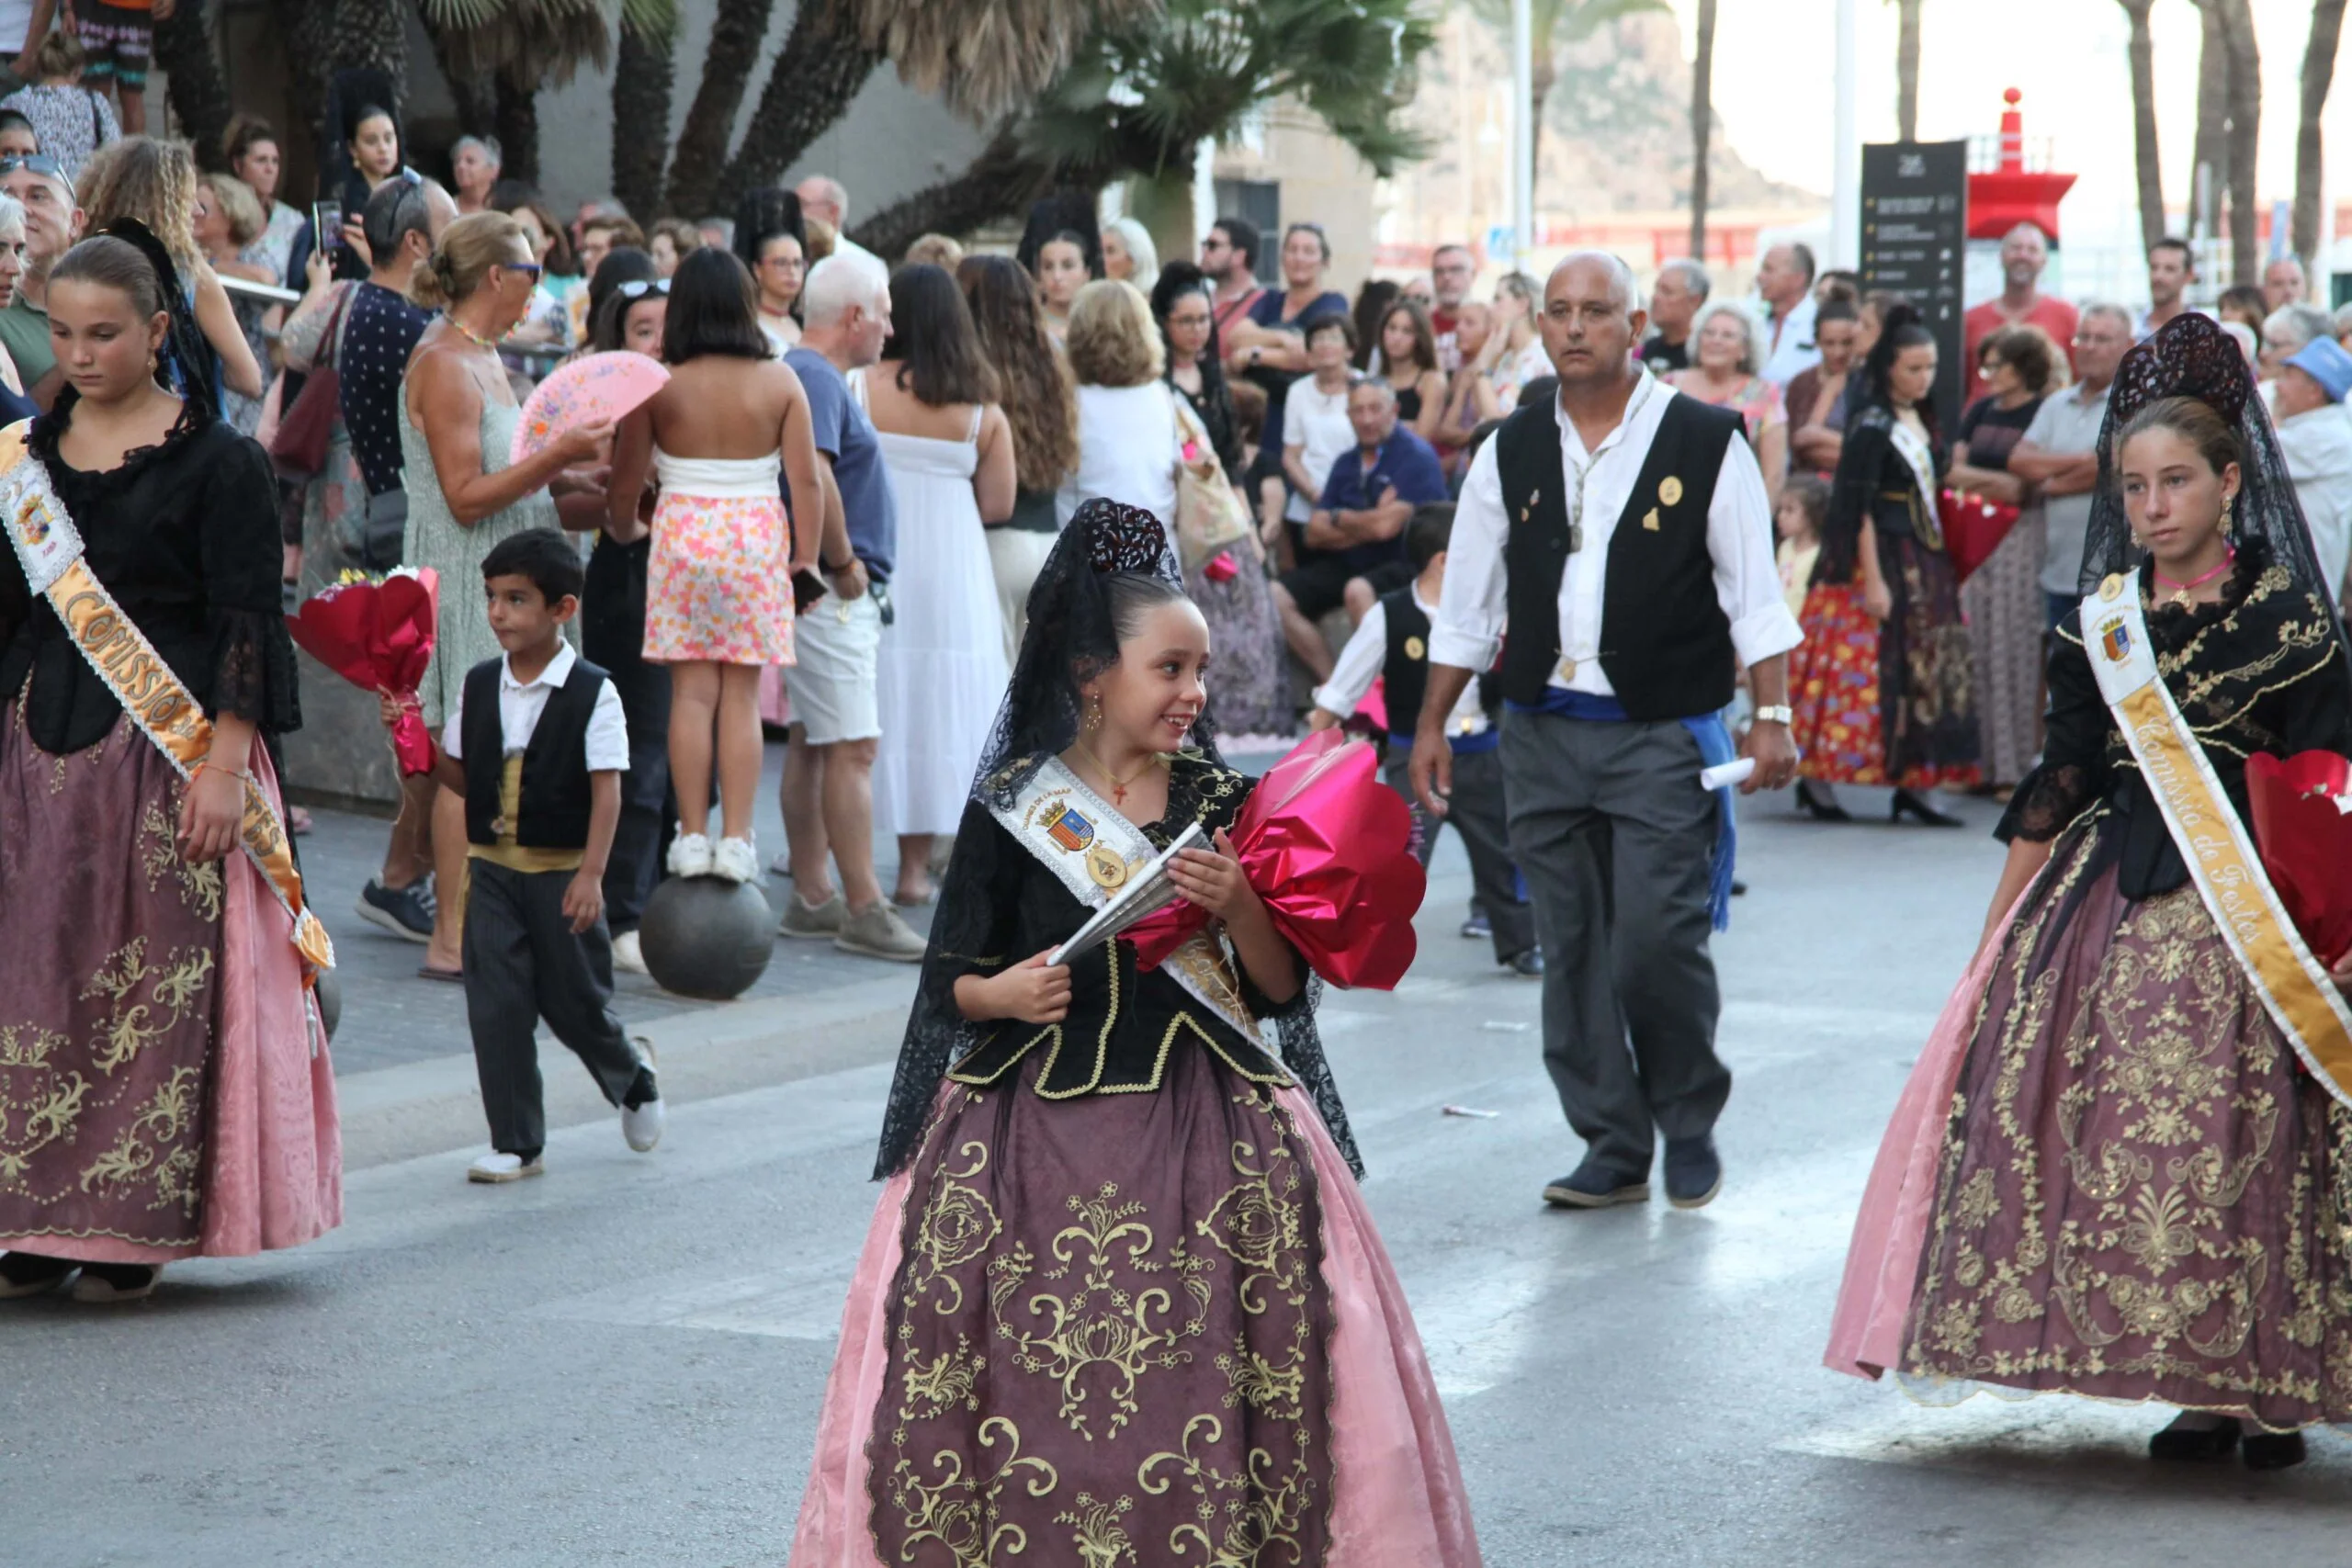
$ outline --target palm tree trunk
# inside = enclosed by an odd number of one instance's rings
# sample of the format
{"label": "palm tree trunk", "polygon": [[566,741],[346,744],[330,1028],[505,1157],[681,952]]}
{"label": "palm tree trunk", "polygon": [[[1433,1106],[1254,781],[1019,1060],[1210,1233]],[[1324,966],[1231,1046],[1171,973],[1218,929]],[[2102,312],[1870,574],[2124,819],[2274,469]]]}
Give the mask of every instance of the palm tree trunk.
{"label": "palm tree trunk", "polygon": [[1193,167],[1190,159],[1172,160],[1157,172],[1137,173],[1125,185],[1127,213],[1145,224],[1160,256],[1173,259],[1195,255],[1200,237],[1195,204]]}
{"label": "palm tree trunk", "polygon": [[672,39],[644,34],[622,20],[612,86],[613,146],[611,163],[615,193],[642,226],[661,215],[662,162],[671,114],[675,65]]}
{"label": "palm tree trunk", "polygon": [[[336,69],[371,67],[385,72],[395,85],[395,97],[405,100],[405,9],[400,0],[334,0],[332,64]],[[384,106],[398,115],[403,103]]]}
{"label": "palm tree trunk", "polygon": [[490,78],[460,69],[455,62],[449,31],[435,25],[427,14],[423,21],[433,48],[435,63],[450,93],[462,133],[475,136],[496,134],[496,95]]}
{"label": "palm tree trunk", "polygon": [[[725,167],[735,118],[768,24],[774,0],[718,0],[700,81],[671,157],[663,208],[673,213],[701,214],[712,211],[718,175]],[[801,15],[796,17],[796,33],[808,12],[821,8],[825,0],[800,0]]]}
{"label": "palm tree trunk", "polygon": [[740,149],[719,176],[717,191],[720,206],[729,206],[746,189],[776,180],[808,146],[842,118],[885,55],[865,44],[853,19],[833,0],[801,0],[800,9],[770,73]]}
{"label": "palm tree trunk", "polygon": [[2324,159],[2321,117],[2330,90],[2346,0],[2314,0],[2306,53],[2302,62],[2290,246],[2310,277],[2312,274],[2314,258],[2319,246]]}
{"label": "palm tree trunk", "polygon": [[2225,0],[2223,19],[2228,46],[2228,91],[2229,104],[2228,158],[2233,281],[2255,281],[2259,268],[2259,206],[2256,188],[2257,141],[2260,111],[2260,68],[2250,0]]}
{"label": "palm tree trunk", "polygon": [[501,145],[503,176],[536,186],[539,177],[539,130],[537,82],[520,78],[513,67],[500,69],[493,77],[496,135]]}
{"label": "palm tree trunk", "polygon": [[1898,141],[1917,141],[1922,0],[1897,0],[1899,23],[1897,66],[1897,102]]}
{"label": "palm tree trunk", "polygon": [[222,134],[232,111],[209,29],[207,0],[188,0],[153,28],[154,65],[167,74],[169,104],[179,131],[193,142],[198,158],[209,165],[219,154]]}
{"label": "palm tree trunk", "polygon": [[287,96],[294,124],[281,128],[292,134],[292,141],[280,145],[290,163],[299,154],[304,170],[311,166],[310,150],[319,144],[332,53],[334,0],[273,0],[270,19],[283,42],[287,66]]}
{"label": "palm tree trunk", "polygon": [[1712,112],[1712,68],[1718,0],[1699,0],[1692,75],[1690,111],[1693,164],[1690,185],[1690,244],[1691,259],[1703,266],[1706,251],[1706,228],[1710,192]]}
{"label": "palm tree trunk", "polygon": [[1071,171],[1061,170],[1026,147],[1012,120],[1000,129],[972,164],[957,175],[901,198],[854,229],[852,237],[879,256],[899,255],[916,237],[933,231],[960,236],[991,221],[1017,214],[1057,182],[1081,183]]}
{"label": "palm tree trunk", "polygon": [[2165,218],[2159,152],[2153,67],[2153,47],[2149,18],[2153,0],[2120,0],[2130,19],[2129,54],[2134,117],[2134,142],[2139,206],[2144,247],[2153,245],[2165,234]]}
{"label": "palm tree trunk", "polygon": [[2200,14],[2201,33],[2198,66],[2197,119],[2192,152],[2191,232],[2210,239],[2217,231],[2226,169],[2229,74],[2227,44],[2222,14],[2225,0],[2195,0]]}

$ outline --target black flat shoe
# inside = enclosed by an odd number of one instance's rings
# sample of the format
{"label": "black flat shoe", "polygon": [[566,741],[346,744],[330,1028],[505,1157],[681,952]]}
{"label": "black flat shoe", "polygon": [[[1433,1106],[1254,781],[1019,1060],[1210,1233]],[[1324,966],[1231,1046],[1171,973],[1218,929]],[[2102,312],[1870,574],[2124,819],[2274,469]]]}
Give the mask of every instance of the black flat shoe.
{"label": "black flat shoe", "polygon": [[1724,1178],[1722,1164],[1710,1134],[1696,1137],[1667,1140],[1664,1166],[1666,1190],[1670,1204],[1677,1209],[1696,1209],[1713,1201],[1722,1189]]}
{"label": "black flat shoe", "polygon": [[1895,790],[1890,805],[1890,821],[1900,823],[1906,816],[1923,825],[1940,828],[1956,828],[1964,826],[1961,818],[1936,810],[1917,795],[1906,790]]}
{"label": "black flat shoe", "polygon": [[2301,1464],[2307,1457],[2305,1439],[2301,1430],[2284,1433],[2258,1433],[2246,1435],[2243,1439],[2242,1461],[2249,1471],[2276,1471]]}
{"label": "black flat shoe", "polygon": [[75,1262],[26,1252],[12,1251],[0,1254],[0,1299],[11,1299],[45,1293],[57,1288],[80,1266]]}
{"label": "black flat shoe", "polygon": [[1647,1202],[1650,1189],[1645,1178],[1608,1168],[1588,1157],[1575,1171],[1546,1185],[1542,1195],[1548,1205],[1570,1209],[1594,1209]]}
{"label": "black flat shoe", "polygon": [[1800,810],[1816,821],[1828,822],[1851,822],[1851,814],[1833,799],[1815,794],[1810,781],[1799,781],[1794,792],[1795,802]]}
{"label": "black flat shoe", "polygon": [[[2149,1439],[2150,1457],[2158,1461],[2193,1462],[2226,1460],[2238,1446],[2241,1432],[2234,1422],[2221,1427],[2210,1428],[2167,1428],[2157,1431]],[[2249,1447],[2256,1439],[2248,1439]]]}

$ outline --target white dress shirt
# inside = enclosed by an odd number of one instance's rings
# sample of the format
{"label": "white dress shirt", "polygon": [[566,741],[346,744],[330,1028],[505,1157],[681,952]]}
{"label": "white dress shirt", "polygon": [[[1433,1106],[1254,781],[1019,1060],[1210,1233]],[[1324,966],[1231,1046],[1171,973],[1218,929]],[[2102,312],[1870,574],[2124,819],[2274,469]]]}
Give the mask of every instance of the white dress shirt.
{"label": "white dress shirt", "polygon": [[[1776,337],[1774,321],[1768,305],[1760,318],[1762,336],[1769,352],[1761,375],[1768,380],[1782,388],[1798,374],[1819,364],[1821,357],[1815,340],[1816,300],[1808,293],[1779,324]],[[1695,344],[1691,355],[1696,362]]]}
{"label": "white dress shirt", "polygon": [[[579,658],[568,643],[559,642],[558,651],[537,679],[526,683],[514,679],[510,656],[502,656],[498,685],[503,755],[514,755],[526,750],[553,692],[565,684]],[[629,765],[629,750],[623,705],[609,678],[599,688],[588,727],[584,748],[588,772],[626,772]],[[463,760],[463,685],[462,682],[446,724],[441,749],[451,760]]]}
{"label": "white dress shirt", "polygon": [[2274,428],[2331,597],[2342,597],[2348,567],[2352,567],[2352,411],[2342,404],[2331,404],[2279,421]]}
{"label": "white dress shirt", "polygon": [[[1385,668],[1387,648],[1385,603],[1376,601],[1339,655],[1331,677],[1313,693],[1313,705],[1343,719],[1352,714]],[[1476,681],[1467,684],[1447,720],[1446,735],[1455,739],[1484,733],[1489,719],[1480,703]],[[1399,714],[1390,709],[1387,727],[1392,734],[1412,734],[1419,714]],[[1413,604],[1434,622],[1439,609],[1422,597],[1417,581],[1411,589]]]}
{"label": "white dress shirt", "polygon": [[[1589,456],[1573,423],[1553,403],[1573,523],[1581,473],[1583,545],[1567,558],[1557,596],[1562,656],[1549,684],[1594,695],[1615,694],[1600,664],[1603,597],[1610,545],[1669,401],[1685,394],[1645,376],[1638,379],[1619,423]],[[1740,663],[1750,666],[1798,646],[1803,634],[1782,598],[1768,501],[1757,460],[1745,439],[1728,441],[1706,519],[1715,590]],[[1430,638],[1430,662],[1476,671],[1493,665],[1504,630],[1508,603],[1503,547],[1509,528],[1498,464],[1498,438],[1482,445],[1461,491],[1448,550],[1445,581]]]}

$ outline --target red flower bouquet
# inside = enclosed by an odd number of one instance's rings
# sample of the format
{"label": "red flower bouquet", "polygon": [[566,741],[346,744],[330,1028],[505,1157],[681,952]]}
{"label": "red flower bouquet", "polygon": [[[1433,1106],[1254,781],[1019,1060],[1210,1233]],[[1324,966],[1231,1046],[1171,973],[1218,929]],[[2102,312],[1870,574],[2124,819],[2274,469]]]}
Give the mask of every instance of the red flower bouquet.
{"label": "red flower bouquet", "polygon": [[433,765],[432,742],[414,701],[433,648],[437,622],[437,574],[430,568],[401,568],[379,578],[353,572],[302,604],[288,620],[289,637],[300,647],[353,684],[367,690],[389,694],[401,700],[402,714],[390,735],[403,775],[427,773]]}
{"label": "red flower bouquet", "polygon": [[2352,761],[2333,752],[2312,750],[2284,760],[2259,753],[2248,759],[2245,773],[2251,824],[2266,871],[2297,928],[2318,958],[2331,968],[2352,946]]}
{"label": "red flower bouquet", "polygon": [[[1244,807],[1229,836],[1250,884],[1266,906],[1275,926],[1317,974],[1333,985],[1393,989],[1415,955],[1414,918],[1425,889],[1425,872],[1409,852],[1411,816],[1402,798],[1378,780],[1376,754],[1370,743],[1335,729],[1309,736],[1263,776]],[[1200,907],[1180,902],[1137,923],[1125,936],[1137,946],[1140,967],[1154,968],[1210,919]]]}
{"label": "red flower bouquet", "polygon": [[1944,489],[1939,496],[1939,518],[1947,550],[1958,580],[1964,581],[1994,553],[2021,515],[2019,507]]}

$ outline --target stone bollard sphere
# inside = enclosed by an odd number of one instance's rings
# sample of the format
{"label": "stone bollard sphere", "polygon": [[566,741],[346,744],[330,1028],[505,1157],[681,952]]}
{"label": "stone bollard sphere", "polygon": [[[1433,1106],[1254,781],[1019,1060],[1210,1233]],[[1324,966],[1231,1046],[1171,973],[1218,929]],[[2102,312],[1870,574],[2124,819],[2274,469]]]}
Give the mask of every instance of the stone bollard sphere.
{"label": "stone bollard sphere", "polygon": [[775,920],[765,897],[755,885],[732,883],[716,876],[668,877],[659,885],[644,909],[639,929],[640,951],[651,977],[667,991],[698,999],[729,1000],[740,996],[761,977],[773,956]]}

